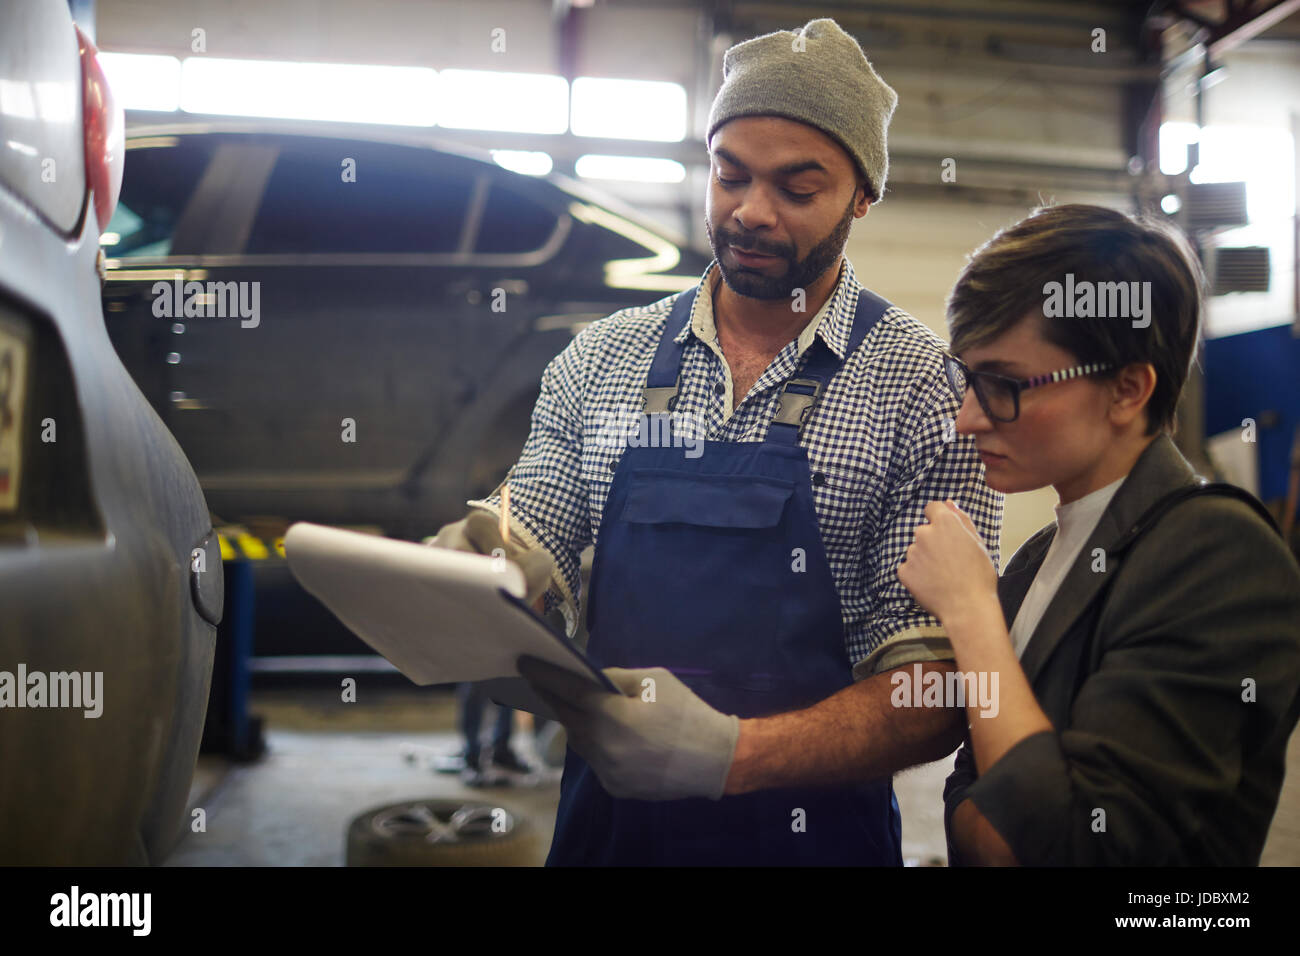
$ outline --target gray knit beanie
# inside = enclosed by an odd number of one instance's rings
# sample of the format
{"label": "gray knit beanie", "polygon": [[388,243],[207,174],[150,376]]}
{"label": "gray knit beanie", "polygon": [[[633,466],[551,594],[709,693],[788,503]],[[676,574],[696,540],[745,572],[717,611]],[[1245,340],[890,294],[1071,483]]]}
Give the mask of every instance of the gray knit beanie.
{"label": "gray knit beanie", "polygon": [[773,115],[808,123],[837,140],[850,153],[867,182],[868,192],[875,202],[882,198],[888,170],[887,127],[897,103],[897,95],[873,69],[857,41],[829,18],[812,20],[799,31],[777,31],[739,43],[726,51],[723,66],[724,81],[709,111],[706,145],[721,125],[740,116]]}

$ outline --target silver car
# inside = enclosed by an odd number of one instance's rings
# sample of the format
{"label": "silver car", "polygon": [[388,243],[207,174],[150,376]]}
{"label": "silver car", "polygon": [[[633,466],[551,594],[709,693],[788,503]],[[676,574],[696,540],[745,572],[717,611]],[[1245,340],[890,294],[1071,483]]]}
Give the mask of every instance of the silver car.
{"label": "silver car", "polygon": [[0,11],[0,864],[154,864],[166,857],[180,836],[206,709],[222,595],[222,564],[201,488],[181,449],[135,385],[110,345],[101,309],[99,238],[115,207],[123,160],[123,117],[105,82],[93,44],[73,25],[66,0],[9,0]]}

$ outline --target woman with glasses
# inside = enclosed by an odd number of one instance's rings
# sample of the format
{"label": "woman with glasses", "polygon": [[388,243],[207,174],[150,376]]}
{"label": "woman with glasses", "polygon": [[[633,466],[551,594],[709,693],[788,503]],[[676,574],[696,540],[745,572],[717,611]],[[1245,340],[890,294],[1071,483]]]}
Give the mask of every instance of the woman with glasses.
{"label": "woman with glasses", "polygon": [[[952,354],[945,358],[948,381],[961,402],[955,431],[974,438],[990,488],[1009,493],[1053,486],[1059,497],[1055,522],[1028,539],[999,578],[968,517],[948,501],[930,504],[898,577],[944,625],[966,685],[998,687],[994,707],[966,699],[969,733],[944,791],[950,862],[963,864],[1088,865],[1257,865],[1282,784],[1287,741],[1300,713],[1300,568],[1257,501],[1225,485],[1204,488],[1171,440],[1177,403],[1198,343],[1203,275],[1186,242],[1168,227],[1090,205],[1046,207],[999,233],[972,256],[947,301]],[[1064,287],[1080,295],[1076,308],[1062,310],[1052,296]]]}

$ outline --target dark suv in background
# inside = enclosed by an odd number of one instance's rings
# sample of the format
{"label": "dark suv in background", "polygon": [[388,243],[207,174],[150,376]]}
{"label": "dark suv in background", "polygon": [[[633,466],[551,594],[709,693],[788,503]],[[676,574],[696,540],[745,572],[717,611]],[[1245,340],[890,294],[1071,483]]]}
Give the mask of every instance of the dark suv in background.
{"label": "dark suv in background", "polygon": [[192,461],[212,511],[223,522],[267,527],[295,520],[376,527],[392,536],[418,538],[463,514],[465,500],[493,489],[523,447],[543,368],[585,323],[624,307],[648,303],[696,283],[710,260],[632,213],[560,176],[532,177],[508,171],[489,157],[440,146],[422,134],[280,122],[195,123],[130,130],[121,203],[107,230],[105,308],[110,336],[120,356]]}

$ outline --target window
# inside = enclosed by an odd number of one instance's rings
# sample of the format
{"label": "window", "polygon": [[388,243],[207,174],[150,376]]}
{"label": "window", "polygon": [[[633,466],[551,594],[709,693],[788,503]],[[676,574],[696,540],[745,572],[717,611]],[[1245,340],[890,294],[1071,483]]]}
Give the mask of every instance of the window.
{"label": "window", "polygon": [[210,150],[202,143],[185,142],[130,149],[126,152],[121,193],[118,205],[100,240],[106,257],[149,257],[170,255],[175,228],[210,158]]}
{"label": "window", "polygon": [[296,253],[445,253],[457,250],[474,181],[467,168],[452,164],[431,151],[340,141],[323,140],[309,145],[287,147],[272,170],[245,249],[249,254]]}
{"label": "window", "polygon": [[522,253],[534,251],[541,247],[555,230],[558,216],[535,201],[509,188],[494,184],[489,191],[475,247],[477,253]]}

